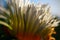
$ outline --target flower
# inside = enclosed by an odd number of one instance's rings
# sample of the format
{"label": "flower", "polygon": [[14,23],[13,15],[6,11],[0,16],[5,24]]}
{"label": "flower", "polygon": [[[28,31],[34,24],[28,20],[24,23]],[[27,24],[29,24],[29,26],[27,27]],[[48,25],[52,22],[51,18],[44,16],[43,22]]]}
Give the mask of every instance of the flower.
{"label": "flower", "polygon": [[[54,28],[56,23],[57,26],[59,22],[60,21],[56,21],[58,20],[56,19],[51,15],[49,9],[50,11],[49,7],[50,8],[49,6],[44,4],[39,7],[39,6],[32,4],[25,5],[21,6],[18,5],[20,5],[19,2],[20,4],[19,0],[12,0],[10,1],[11,2],[7,1],[8,7],[8,9],[2,8],[4,7],[0,7],[1,13],[0,11],[0,15],[4,16],[0,18],[2,18],[3,19],[7,21],[7,22],[0,20],[0,24],[4,25],[5,26],[9,29],[10,29],[10,31],[11,35],[15,36],[19,39],[17,40],[43,40],[41,39],[46,40],[45,36],[46,38],[51,31],[52,26]],[[45,5],[44,7],[42,6]],[[18,2],[18,3],[17,4],[17,2]],[[4,19],[4,17],[5,17],[5,18]],[[48,40],[49,40],[49,39],[48,38]]]}

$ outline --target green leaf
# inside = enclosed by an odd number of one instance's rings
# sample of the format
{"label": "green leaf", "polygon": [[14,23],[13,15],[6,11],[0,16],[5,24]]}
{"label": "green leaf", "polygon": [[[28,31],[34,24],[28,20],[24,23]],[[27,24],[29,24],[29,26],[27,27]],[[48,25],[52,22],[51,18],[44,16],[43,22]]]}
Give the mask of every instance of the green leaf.
{"label": "green leaf", "polygon": [[1,24],[7,27],[11,30],[12,30],[12,27],[8,24],[6,22],[0,21],[0,25]]}

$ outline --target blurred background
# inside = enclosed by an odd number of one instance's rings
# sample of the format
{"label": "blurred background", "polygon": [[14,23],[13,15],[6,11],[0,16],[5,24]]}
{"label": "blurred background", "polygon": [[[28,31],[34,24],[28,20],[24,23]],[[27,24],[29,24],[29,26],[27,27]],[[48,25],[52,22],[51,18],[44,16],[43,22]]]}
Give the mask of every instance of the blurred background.
{"label": "blurred background", "polygon": [[[60,0],[30,0],[30,2],[34,2],[35,4],[39,3],[44,4],[49,4],[51,7],[51,14],[54,15],[60,20]],[[57,31],[56,35],[51,35],[53,36],[57,39],[55,40],[60,40],[60,24],[59,22],[59,26],[55,28],[56,33]],[[6,8],[7,8],[7,4],[5,0],[0,0],[0,6],[2,6]],[[1,34],[8,35],[3,32],[4,31],[1,26],[2,26],[4,25],[0,25],[0,32],[1,30],[0,35],[1,37]],[[11,38],[15,38],[9,35],[8,37]],[[8,39],[6,40],[10,40],[12,39]],[[3,37],[3,36],[2,35],[2,37]],[[3,38],[3,40],[4,40],[4,39]]]}

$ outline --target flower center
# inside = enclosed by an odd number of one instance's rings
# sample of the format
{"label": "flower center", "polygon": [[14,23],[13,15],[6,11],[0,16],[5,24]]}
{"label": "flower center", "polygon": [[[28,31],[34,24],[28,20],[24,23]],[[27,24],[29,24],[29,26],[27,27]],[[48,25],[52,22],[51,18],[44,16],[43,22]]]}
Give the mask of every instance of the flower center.
{"label": "flower center", "polygon": [[41,39],[40,35],[33,35],[32,33],[26,34],[28,33],[22,34],[24,33],[21,33],[17,34],[17,36],[18,40],[40,40]]}

